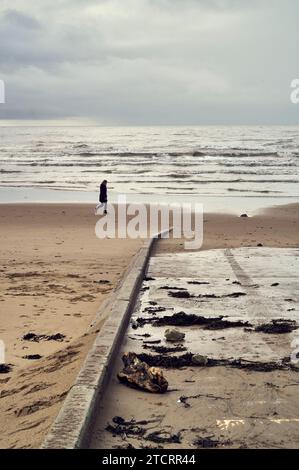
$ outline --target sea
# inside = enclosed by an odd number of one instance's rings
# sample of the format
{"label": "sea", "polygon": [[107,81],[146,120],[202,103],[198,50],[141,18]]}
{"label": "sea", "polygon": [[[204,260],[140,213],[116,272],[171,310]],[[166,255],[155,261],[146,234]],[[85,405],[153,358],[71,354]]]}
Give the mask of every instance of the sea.
{"label": "sea", "polygon": [[202,202],[208,210],[223,211],[254,211],[260,208],[299,201],[299,126],[248,126],[124,127],[48,127],[40,126],[21,127],[0,127],[0,202],[96,202],[99,185],[103,179],[108,179],[109,201],[116,202],[119,195],[126,195],[128,202],[151,202],[155,203],[184,202]]}

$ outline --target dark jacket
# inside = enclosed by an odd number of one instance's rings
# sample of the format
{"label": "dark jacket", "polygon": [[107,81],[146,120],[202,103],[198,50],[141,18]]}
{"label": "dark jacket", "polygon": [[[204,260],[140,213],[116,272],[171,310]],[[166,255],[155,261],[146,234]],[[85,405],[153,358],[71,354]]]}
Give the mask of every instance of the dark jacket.
{"label": "dark jacket", "polygon": [[107,187],[103,182],[100,186],[100,194],[99,199],[101,203],[106,203],[107,201]]}

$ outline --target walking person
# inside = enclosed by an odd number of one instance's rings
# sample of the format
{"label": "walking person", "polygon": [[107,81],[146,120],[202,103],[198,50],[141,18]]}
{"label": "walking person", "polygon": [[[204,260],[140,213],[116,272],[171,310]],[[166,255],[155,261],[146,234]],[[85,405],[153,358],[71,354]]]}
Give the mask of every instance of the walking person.
{"label": "walking person", "polygon": [[107,200],[108,202],[107,195],[107,180],[103,180],[100,186],[99,202],[97,205],[95,209],[95,214],[96,214],[98,209],[102,207],[104,207],[104,214],[107,214]]}

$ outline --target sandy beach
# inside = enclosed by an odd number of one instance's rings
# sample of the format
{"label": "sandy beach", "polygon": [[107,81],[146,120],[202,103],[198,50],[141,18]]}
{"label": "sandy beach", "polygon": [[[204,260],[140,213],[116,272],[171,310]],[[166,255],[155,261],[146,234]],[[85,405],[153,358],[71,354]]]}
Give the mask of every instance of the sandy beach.
{"label": "sandy beach", "polygon": [[[0,375],[1,390],[0,394],[1,424],[2,431],[0,442],[1,448],[36,448],[40,445],[53,422],[95,336],[105,321],[105,314],[98,316],[94,326],[90,327],[101,305],[108,297],[124,274],[131,260],[141,246],[142,240],[100,240],[95,237],[94,231],[95,219],[92,206],[85,204],[30,204],[14,205],[0,205],[1,232],[0,236],[1,264],[0,276],[1,282],[0,304],[1,308],[1,325],[0,338],[6,343],[6,363],[11,364],[11,372]],[[299,247],[299,204],[292,204],[268,209],[253,217],[243,218],[234,215],[204,214],[204,243],[202,249],[248,247],[255,247],[261,244],[266,247]],[[183,250],[183,240],[164,240],[158,243],[156,252],[177,252]],[[29,333],[46,336],[39,338],[22,339]]]}
{"label": "sandy beach", "polygon": [[[1,223],[1,304],[1,328],[0,337],[6,344],[6,363],[12,364],[11,374],[0,374],[1,387],[0,398],[2,434],[0,440],[0,447],[39,447],[76,376],[95,335],[105,320],[104,316],[99,318],[94,327],[90,329],[91,322],[95,319],[98,309],[123,275],[131,259],[138,250],[142,242],[137,240],[105,240],[105,244],[96,237],[94,231],[95,219],[92,205],[30,205],[0,205]],[[31,332],[40,335],[54,335],[58,333],[66,337],[61,341],[50,340],[22,341],[23,336]],[[41,355],[40,360],[24,359],[24,356]]]}

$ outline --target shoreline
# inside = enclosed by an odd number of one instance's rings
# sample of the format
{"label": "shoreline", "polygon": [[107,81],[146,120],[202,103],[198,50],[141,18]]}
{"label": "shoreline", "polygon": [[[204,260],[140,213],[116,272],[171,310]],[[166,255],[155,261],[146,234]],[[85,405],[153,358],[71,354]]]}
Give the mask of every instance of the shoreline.
{"label": "shoreline", "polygon": [[[7,344],[7,362],[13,364],[11,374],[0,374],[1,390],[0,394],[1,426],[5,431],[1,436],[0,447],[38,447],[48,431],[60,408],[96,335],[106,318],[99,318],[93,329],[88,329],[99,308],[122,277],[130,261],[141,245],[141,240],[98,240],[94,234],[95,217],[92,210],[95,205],[83,204],[0,204],[0,217],[2,228],[0,236],[2,265],[0,273],[1,285],[1,329],[0,336]],[[264,245],[274,247],[299,247],[299,204],[269,208],[247,219],[231,214],[204,213],[204,242],[202,250],[220,248]],[[182,239],[168,239],[159,241],[156,252],[175,252],[183,250]],[[61,341],[25,341],[21,338],[29,332],[46,335],[64,334],[65,338]],[[40,354],[42,358],[34,360],[22,359],[23,355]]]}
{"label": "shoreline", "polygon": [[[179,202],[189,203],[194,204],[198,203],[203,205],[205,212],[214,213],[226,213],[229,206],[230,212],[236,214],[246,212],[253,214],[264,208],[269,208],[279,205],[299,204],[299,196],[289,196],[265,194],[261,195],[242,195],[238,194],[216,195],[168,194],[132,193],[124,194],[128,204],[134,203],[151,204],[173,204]],[[9,205],[20,204],[63,204],[82,204],[95,206],[98,200],[98,191],[92,191],[68,190],[24,187],[20,188],[10,187],[0,187],[0,205],[11,204]],[[113,204],[118,204],[118,196],[123,194],[115,192],[111,189],[109,192],[109,202]]]}

